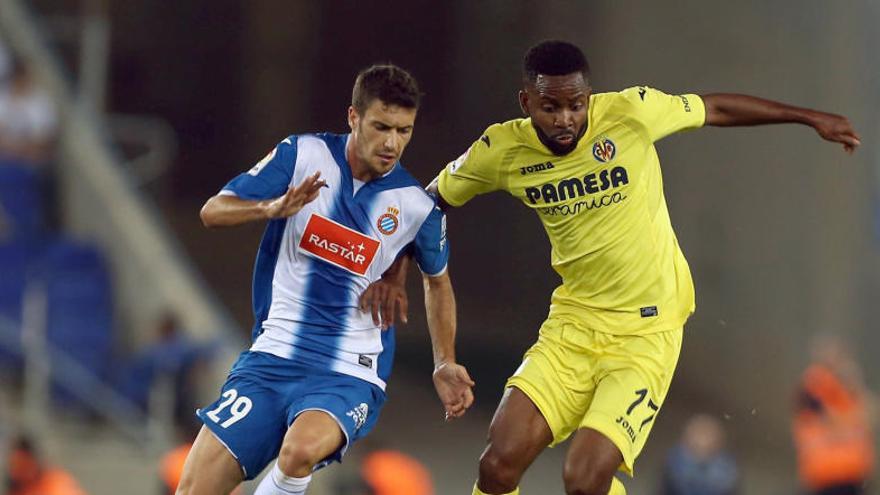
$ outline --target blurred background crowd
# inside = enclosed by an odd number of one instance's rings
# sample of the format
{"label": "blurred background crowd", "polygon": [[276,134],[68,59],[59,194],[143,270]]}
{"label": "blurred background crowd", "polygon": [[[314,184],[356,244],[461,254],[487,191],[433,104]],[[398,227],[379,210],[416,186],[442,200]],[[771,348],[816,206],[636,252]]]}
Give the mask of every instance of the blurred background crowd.
{"label": "blurred background crowd", "polygon": [[[591,61],[597,93],[645,83],[671,93],[742,92],[848,115],[861,134],[863,146],[851,157],[800,127],[696,131],[658,144],[673,224],[694,273],[698,310],[689,323],[673,388],[628,487],[630,493],[663,495],[878,494],[874,473],[880,340],[873,311],[880,294],[880,40],[880,3],[855,0],[843,6],[817,0],[771,2],[519,1],[218,1],[0,0],[0,460],[0,492],[11,495],[138,494],[172,493],[198,423],[192,411],[214,399],[230,362],[249,339],[251,270],[262,226],[207,232],[197,219],[200,204],[289,133],[342,131],[356,71],[374,62],[392,61],[414,72],[425,95],[413,140],[402,161],[425,184],[490,124],[516,117],[520,56],[540,39],[561,38],[580,44]],[[385,412],[370,440],[356,446],[343,464],[317,475],[313,494],[410,495],[469,493],[489,421],[505,380],[535,337],[557,278],[550,268],[548,244],[536,218],[509,198],[482,198],[449,216],[451,272],[459,303],[458,355],[477,382],[477,406],[462,420],[447,425],[431,388],[431,353],[422,309],[412,305],[410,323],[398,331],[398,358]],[[562,447],[546,452],[524,479],[523,493],[561,493]],[[414,276],[409,287],[414,302],[420,289]]]}

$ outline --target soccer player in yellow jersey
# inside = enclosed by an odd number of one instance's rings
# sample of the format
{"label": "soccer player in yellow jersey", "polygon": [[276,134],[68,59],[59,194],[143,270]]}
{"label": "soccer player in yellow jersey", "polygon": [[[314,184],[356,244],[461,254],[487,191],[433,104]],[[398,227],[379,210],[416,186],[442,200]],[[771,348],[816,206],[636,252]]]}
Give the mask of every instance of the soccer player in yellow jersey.
{"label": "soccer player in yellow jersey", "polygon": [[630,474],[666,396],[679,355],[683,325],[694,309],[694,289],[689,270],[672,228],[663,194],[661,170],[654,143],[669,134],[706,125],[729,126],[794,122],[812,126],[822,138],[842,144],[849,153],[861,143],[847,118],[742,95],[669,95],[643,85],[618,92],[592,94],[587,60],[578,48],[566,42],[548,41],[532,47],[524,57],[524,78],[518,101],[527,117],[490,126],[463,155],[443,169],[429,188],[443,205],[461,206],[476,195],[503,189],[537,212],[550,239],[552,264],[564,281],[552,294],[549,316],[539,331],[538,341],[528,350],[520,367],[512,376],[490,426],[488,444],[481,457],[474,495],[518,493],[519,480],[530,464],[546,448],[574,435],[562,471],[567,494],[625,494],[624,487],[613,475],[619,470]]}

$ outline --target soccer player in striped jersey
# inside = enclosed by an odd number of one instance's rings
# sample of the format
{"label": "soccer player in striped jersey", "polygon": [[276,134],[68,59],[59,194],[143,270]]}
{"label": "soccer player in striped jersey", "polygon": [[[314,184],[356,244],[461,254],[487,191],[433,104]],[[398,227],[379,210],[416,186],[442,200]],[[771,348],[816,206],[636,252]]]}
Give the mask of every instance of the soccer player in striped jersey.
{"label": "soccer player in striped jersey", "polygon": [[304,494],[314,470],[340,459],[353,442],[367,434],[374,427],[385,399],[384,387],[390,375],[394,351],[394,329],[384,329],[358,307],[358,296],[405,252],[411,253],[424,275],[426,307],[435,360],[434,383],[448,418],[461,416],[472,403],[472,382],[465,368],[455,362],[455,302],[447,268],[448,253],[443,212],[398,161],[412,136],[419,100],[417,83],[407,72],[393,65],[372,66],[358,74],[348,115],[351,134],[305,134],[289,136],[247,172],[235,178],[205,204],[200,216],[207,227],[231,226],[254,221],[267,221],[254,270],[253,300],[255,319],[252,345],[234,365],[217,401],[196,412],[204,424],[188,457],[178,494],[227,494],[243,480],[254,478],[277,456],[277,462],[258,487],[257,495]]}
{"label": "soccer player in striped jersey", "polygon": [[[526,117],[490,126],[463,155],[443,169],[428,189],[446,206],[461,206],[477,195],[503,189],[539,215],[550,241],[552,266],[564,281],[552,294],[549,314],[521,365],[511,377],[489,429],[488,445],[481,457],[474,494],[517,494],[519,481],[530,464],[546,448],[573,436],[562,472],[567,494],[624,494],[626,489],[614,475],[619,470],[630,475],[666,396],[679,355],[684,324],[695,308],[693,284],[688,266],[672,229],[663,192],[661,170],[654,143],[669,134],[710,124],[721,127],[795,122],[813,127],[823,139],[841,144],[850,153],[861,143],[847,118],[743,95],[670,95],[643,85],[618,92],[592,94],[587,60],[578,47],[562,41],[547,41],[530,48],[524,59],[523,86],[518,99]],[[374,289],[369,288],[363,299],[372,304]],[[395,284],[392,275],[383,284]],[[398,275],[406,270],[393,267]]]}

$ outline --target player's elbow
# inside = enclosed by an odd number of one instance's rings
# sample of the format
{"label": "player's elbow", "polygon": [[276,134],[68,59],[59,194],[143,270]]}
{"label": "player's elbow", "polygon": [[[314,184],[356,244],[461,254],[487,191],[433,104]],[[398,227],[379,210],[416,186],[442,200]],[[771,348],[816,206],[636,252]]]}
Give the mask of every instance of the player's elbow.
{"label": "player's elbow", "polygon": [[732,115],[730,114],[729,103],[725,95],[721,94],[708,94],[702,96],[705,109],[705,118],[704,125],[711,126],[720,126],[722,127],[736,125]]}
{"label": "player's elbow", "polygon": [[216,202],[216,196],[209,199],[203,206],[200,211],[200,218],[203,225],[207,228],[214,228],[222,225],[218,214]]}

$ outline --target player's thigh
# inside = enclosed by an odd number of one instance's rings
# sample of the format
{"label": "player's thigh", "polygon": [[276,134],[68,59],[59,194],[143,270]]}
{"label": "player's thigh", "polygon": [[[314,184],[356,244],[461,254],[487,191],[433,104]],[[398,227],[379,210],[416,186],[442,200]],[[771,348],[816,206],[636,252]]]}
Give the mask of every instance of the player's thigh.
{"label": "player's thigh", "polygon": [[[288,423],[297,426],[287,431],[286,438],[292,435],[301,440],[312,434],[313,445],[319,447],[324,455],[317,459],[314,469],[319,469],[333,462],[340,462],[350,446],[371,431],[377,422],[386,398],[384,391],[374,384],[351,376],[334,373],[329,373],[314,377],[310,384],[310,389],[295,401],[288,411]],[[316,428],[303,427],[316,424]]]}
{"label": "player's thigh", "polygon": [[574,434],[566,456],[563,471],[564,479],[575,486],[594,486],[598,482],[610,484],[612,477],[624,460],[621,452],[617,445],[603,434],[590,428],[581,428]]}
{"label": "player's thigh", "polygon": [[549,318],[541,327],[539,339],[525,354],[523,362],[507,383],[507,387],[514,387],[528,398],[550,429],[552,438],[549,446],[554,446],[568,438],[571,433],[577,429],[593,397],[595,389],[596,360],[589,350],[582,349],[571,345],[566,335],[578,331],[572,324]]}
{"label": "player's thigh", "polygon": [[279,460],[282,465],[304,460],[311,460],[314,465],[319,461],[326,458],[341,448],[345,442],[345,436],[336,418],[324,411],[318,410],[307,410],[297,416],[285,435],[279,456]]}
{"label": "player's thigh", "polygon": [[197,411],[197,415],[239,463],[246,479],[252,479],[262,471],[266,465],[277,456],[285,434],[289,425],[287,412],[290,402],[289,395],[296,390],[296,382],[285,384],[273,379],[271,375],[259,376],[260,366],[252,365],[246,370],[248,374],[244,374],[241,370],[234,371],[224,385],[219,398],[213,403]]}
{"label": "player's thigh", "polygon": [[505,392],[490,425],[488,438],[489,442],[489,452],[504,459],[509,462],[514,461],[526,468],[553,440],[553,434],[546,420],[539,409],[523,391],[515,387],[508,387]]}
{"label": "player's thigh", "polygon": [[182,477],[177,491],[177,495],[206,495],[227,494],[235,488],[243,479],[243,474],[240,465],[228,450],[209,429],[203,426],[200,431],[185,462]]}
{"label": "player's thigh", "polygon": [[669,389],[680,351],[682,330],[673,330],[642,336],[615,336],[621,341],[611,347],[601,359],[603,371],[591,404],[579,427],[595,430],[616,445],[623,458],[622,470],[632,475],[633,464],[644,446]]}

